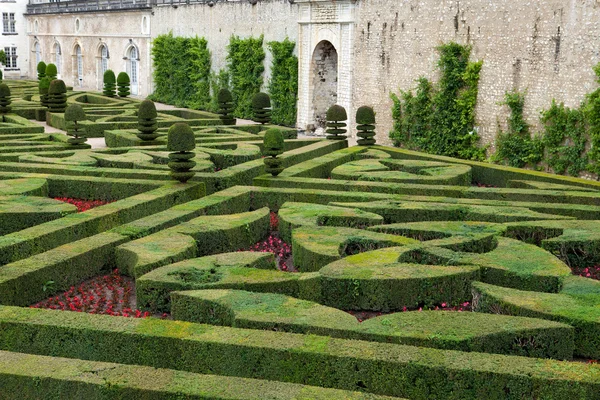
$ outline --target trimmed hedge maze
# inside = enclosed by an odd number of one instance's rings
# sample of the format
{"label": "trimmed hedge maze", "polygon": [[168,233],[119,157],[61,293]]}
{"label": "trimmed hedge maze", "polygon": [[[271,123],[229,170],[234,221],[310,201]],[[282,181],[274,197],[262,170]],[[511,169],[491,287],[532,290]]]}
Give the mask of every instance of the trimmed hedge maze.
{"label": "trimmed hedge maze", "polygon": [[[600,183],[377,146],[348,148],[345,140],[298,139],[288,130],[281,159],[284,170],[276,177],[266,173],[262,156],[265,125],[192,125],[196,144],[194,177],[184,184],[169,178],[166,126],[177,121],[165,117],[156,137],[144,143],[129,126],[114,126],[102,132],[110,147],[102,149],[68,145],[42,132],[11,131],[0,137],[0,398],[337,399],[600,399],[600,267]],[[123,121],[136,113],[136,101],[68,92],[69,101],[83,103],[87,115],[108,115],[95,110],[121,109]],[[125,308],[111,297],[113,292],[129,303]],[[49,117],[59,122],[61,113]]]}

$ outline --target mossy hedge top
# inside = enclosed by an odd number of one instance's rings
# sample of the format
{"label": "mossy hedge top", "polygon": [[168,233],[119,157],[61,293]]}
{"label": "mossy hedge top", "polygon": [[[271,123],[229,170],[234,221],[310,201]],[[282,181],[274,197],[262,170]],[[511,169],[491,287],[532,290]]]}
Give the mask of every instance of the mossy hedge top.
{"label": "mossy hedge top", "polygon": [[252,106],[254,109],[269,108],[271,107],[271,102],[270,98],[267,94],[262,92],[257,92],[252,98]]}
{"label": "mossy hedge top", "polygon": [[57,79],[51,81],[49,86],[48,93],[51,94],[55,94],[66,93],[67,90],[64,81],[59,79]]}
{"label": "mossy hedge top", "polygon": [[356,113],[356,122],[359,124],[374,124],[375,122],[375,114],[372,108],[367,106],[363,106],[359,108],[358,109]]}
{"label": "mossy hedge top", "polygon": [[128,83],[130,83],[130,79],[128,74],[124,72],[120,72],[117,77],[117,83],[123,84]]}
{"label": "mossy hedge top", "polygon": [[332,105],[328,110],[326,114],[326,119],[329,121],[344,121],[348,119],[346,111],[342,106],[338,105]]}
{"label": "mossy hedge top", "polygon": [[138,112],[138,118],[141,119],[152,119],[157,118],[157,112],[156,107],[153,101],[149,100],[144,100],[140,105]]}
{"label": "mossy hedge top", "polygon": [[85,113],[83,109],[80,105],[76,104],[72,104],[67,107],[65,111],[64,116],[65,121],[81,121],[86,119],[86,117]]}
{"label": "mossy hedge top", "polygon": [[105,70],[103,77],[103,82],[106,83],[115,83],[116,81],[115,73],[111,70],[110,69],[106,71]]}
{"label": "mossy hedge top", "polygon": [[177,123],[172,125],[168,132],[168,138],[167,149],[170,151],[184,152],[193,150],[195,147],[195,141],[194,134],[192,130],[188,124],[184,123]]}
{"label": "mossy hedge top", "polygon": [[279,151],[284,149],[284,139],[282,131],[280,129],[272,128],[265,131],[264,142],[264,146],[265,150],[275,150]]}
{"label": "mossy hedge top", "polygon": [[219,103],[232,102],[233,100],[233,98],[231,92],[227,89],[221,89],[218,93],[217,99]]}
{"label": "mossy hedge top", "polygon": [[46,76],[50,76],[55,77],[57,76],[57,68],[55,64],[54,64],[51,63],[46,66],[45,71]]}

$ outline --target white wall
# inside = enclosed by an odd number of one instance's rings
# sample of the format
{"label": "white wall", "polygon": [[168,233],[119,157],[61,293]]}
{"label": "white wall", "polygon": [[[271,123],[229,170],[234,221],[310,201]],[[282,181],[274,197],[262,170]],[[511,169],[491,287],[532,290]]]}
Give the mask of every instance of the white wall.
{"label": "white wall", "polygon": [[[3,33],[3,26],[0,25],[0,50],[6,47],[17,47],[17,70],[4,70],[4,76],[8,78],[16,78],[27,77],[29,74],[29,59],[28,42],[26,24],[26,20],[24,16],[26,9],[27,0],[0,0],[0,18],[2,19],[2,13],[15,13],[15,25],[16,35]],[[3,23],[0,19],[0,24]]]}

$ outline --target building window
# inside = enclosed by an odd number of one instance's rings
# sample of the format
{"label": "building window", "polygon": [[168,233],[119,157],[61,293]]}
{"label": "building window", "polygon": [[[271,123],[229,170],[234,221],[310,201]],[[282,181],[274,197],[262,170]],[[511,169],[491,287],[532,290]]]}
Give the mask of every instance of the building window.
{"label": "building window", "polygon": [[101,71],[100,71],[102,76],[108,69],[108,61],[109,55],[107,47],[104,44],[101,48],[101,63],[100,67]]}
{"label": "building window", "polygon": [[59,43],[55,43],[54,47],[55,59],[55,64],[57,68],[57,72],[59,76],[61,74],[62,66],[62,60],[61,47]]}
{"label": "building window", "polygon": [[75,48],[76,58],[77,82],[77,85],[81,87],[83,86],[83,61],[81,47],[77,44]]}
{"label": "building window", "polygon": [[3,33],[16,33],[15,20],[15,13],[2,13],[3,21]]}
{"label": "building window", "polygon": [[40,63],[42,60],[41,50],[41,46],[39,42],[36,42],[35,45],[35,53],[36,65]]}
{"label": "building window", "polygon": [[4,47],[4,51],[6,55],[6,66],[5,64],[6,69],[17,69],[17,56],[16,47]]}

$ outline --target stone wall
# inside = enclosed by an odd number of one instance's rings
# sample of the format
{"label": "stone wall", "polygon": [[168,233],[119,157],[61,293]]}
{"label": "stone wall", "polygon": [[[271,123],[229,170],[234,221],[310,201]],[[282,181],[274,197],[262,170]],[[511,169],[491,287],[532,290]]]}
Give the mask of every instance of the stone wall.
{"label": "stone wall", "polygon": [[504,126],[508,110],[499,104],[508,90],[527,91],[525,115],[530,124],[537,124],[540,110],[548,108],[553,98],[572,107],[578,106],[586,94],[598,87],[591,67],[600,62],[600,0],[539,0],[527,1],[505,0],[413,0],[402,1],[382,0],[365,0],[357,3],[356,33],[354,43],[354,68],[353,105],[374,105],[378,121],[377,138],[379,142],[390,142],[387,136],[392,124],[390,92],[414,87],[416,79],[422,75],[436,80],[435,66],[438,58],[434,47],[451,40],[473,46],[472,59],[483,60],[476,113],[479,132],[485,143],[492,143],[498,130],[498,121]]}

